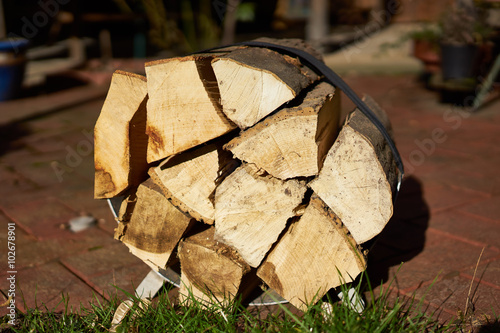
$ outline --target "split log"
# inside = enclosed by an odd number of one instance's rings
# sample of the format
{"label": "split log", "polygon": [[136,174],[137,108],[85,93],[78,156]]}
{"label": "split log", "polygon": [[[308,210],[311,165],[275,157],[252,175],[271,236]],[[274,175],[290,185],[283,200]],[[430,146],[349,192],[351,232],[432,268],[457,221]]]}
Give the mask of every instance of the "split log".
{"label": "split log", "polygon": [[326,83],[320,83],[309,91],[300,105],[292,108],[285,108],[245,131],[238,137],[230,141],[225,147],[231,151],[238,159],[255,164],[273,176],[282,179],[287,179],[297,177],[307,177],[317,175],[322,166],[323,160],[331,147],[337,135],[338,125],[340,114],[340,93],[336,92],[334,87]]}
{"label": "split log", "polygon": [[[129,222],[120,223],[115,230],[115,239],[119,240],[129,248],[130,252],[142,260],[154,270],[159,271],[166,269],[167,263],[183,234],[192,224],[192,218],[186,215],[173,206],[161,192],[160,188],[149,178],[137,188],[135,203]],[[127,216],[121,212],[122,217]]]}
{"label": "split log", "polygon": [[168,197],[174,205],[184,212],[199,220],[209,224],[213,224],[215,210],[213,202],[215,189],[222,179],[230,172],[236,168],[239,163],[233,159],[230,153],[222,149],[222,145],[211,144],[198,148],[194,149],[169,159],[164,163],[159,166],[150,169],[149,174],[153,179],[161,188],[166,197]]}
{"label": "split log", "polygon": [[109,91],[94,129],[95,161],[95,178],[94,195],[97,199],[114,197],[120,195],[129,188],[138,186],[145,178],[145,173],[148,167],[146,156],[148,139],[145,133],[146,119],[147,85],[145,77],[122,71],[116,71],[113,75]]}
{"label": "split log", "polygon": [[215,55],[193,55],[180,58],[165,59],[146,63],[146,72],[148,79],[147,89],[149,94],[146,132],[149,138],[147,157],[148,162],[153,162],[178,153],[220,136],[237,127],[224,116],[220,102],[220,95],[216,80],[210,63]]}
{"label": "split log", "polygon": [[[398,170],[391,150],[379,130],[357,108],[348,117],[336,141],[328,153],[319,176],[309,184],[313,190],[339,217],[346,226],[358,244],[368,241],[381,232],[393,214],[393,196],[396,190],[398,178]],[[375,113],[391,134],[390,122],[386,114],[370,97],[366,97],[365,102]]]}
{"label": "split log", "polygon": [[296,180],[283,181],[273,177],[264,175],[253,164],[243,164],[224,180],[218,187],[215,194],[215,221],[216,239],[235,248],[250,266],[257,267],[275,242],[285,227],[288,219],[295,216],[295,210],[301,203],[306,191],[305,184]]}
{"label": "split log", "polygon": [[306,310],[309,304],[318,300],[325,295],[328,290],[352,281],[366,268],[366,261],[364,255],[340,220],[326,205],[321,199],[313,195],[300,220],[292,224],[259,268],[257,274],[263,281],[280,295],[301,310]]}
{"label": "split log", "polygon": [[[212,61],[212,66],[218,83],[223,113],[242,129],[252,126],[282,105],[296,97],[301,91],[319,78],[315,73],[303,65],[296,59],[265,48],[251,48],[238,49],[226,55],[219,56]],[[289,43],[293,46],[298,47],[298,43]],[[280,44],[288,44],[285,40]]]}
{"label": "split log", "polygon": [[190,301],[192,297],[205,303],[210,303],[227,304],[238,295],[245,297],[249,294],[256,285],[258,281],[254,272],[252,274],[250,267],[233,248],[223,244],[214,239],[214,227],[210,227],[209,229],[191,236],[185,239],[180,242],[178,251],[181,267],[181,284],[179,292],[180,299]]}

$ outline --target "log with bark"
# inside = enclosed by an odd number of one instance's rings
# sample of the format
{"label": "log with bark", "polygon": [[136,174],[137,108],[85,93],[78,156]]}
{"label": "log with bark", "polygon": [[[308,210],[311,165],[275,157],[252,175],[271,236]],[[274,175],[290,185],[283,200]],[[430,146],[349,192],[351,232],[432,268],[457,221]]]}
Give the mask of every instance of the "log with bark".
{"label": "log with bark", "polygon": [[[356,109],[348,117],[335,143],[327,155],[322,169],[318,177],[312,181],[309,185],[338,216],[346,226],[358,244],[364,243],[379,234],[393,215],[393,200],[398,180],[398,171],[393,154],[379,130],[375,126],[360,110]],[[390,122],[386,114],[372,98],[368,96],[364,98],[365,102],[379,118],[390,134],[391,132]]]}
{"label": "log with bark", "polygon": [[305,310],[309,304],[320,299],[331,289],[350,282],[364,270],[366,266],[365,255],[343,225],[341,221],[326,205],[319,197],[313,196],[300,219],[291,225],[276,246],[258,269],[258,276],[269,286],[292,304],[300,309]]}
{"label": "log with bark", "polygon": [[[158,187],[150,178],[138,187],[136,194],[131,197],[126,198],[122,207],[127,207],[121,213],[121,222],[115,230],[115,239],[119,240],[129,248],[130,252],[142,260],[154,270],[159,272],[167,268],[167,264],[175,250],[178,243],[182,236],[193,224],[193,219],[179,210],[172,204],[171,204]],[[129,207],[132,201],[133,208]]]}
{"label": "log with bark", "polygon": [[[115,237],[124,243],[130,251],[160,273],[178,258],[180,262],[181,281],[180,298],[187,301],[193,296],[205,302],[225,302],[238,296],[245,297],[258,282],[265,284],[300,309],[322,297],[329,290],[354,280],[366,267],[367,242],[378,235],[391,217],[398,173],[391,150],[376,127],[357,108],[349,115],[339,133],[340,92],[297,59],[265,48],[237,46],[215,52],[155,61],[146,64],[147,79],[119,72],[115,74],[108,96],[96,126],[96,198],[124,196]],[[389,118],[371,98],[365,98],[366,102],[390,132]],[[319,57],[310,47],[297,40],[264,40],[305,50]]]}
{"label": "log with bark", "polygon": [[317,175],[322,166],[325,157],[336,137],[340,113],[340,95],[331,84],[320,83],[307,93],[300,105],[289,108],[285,108],[245,131],[238,137],[230,141],[225,147],[233,153],[238,159],[254,164],[263,169],[276,178],[285,179],[300,177],[307,177]]}
{"label": "log with bark", "polygon": [[181,300],[190,302],[195,299],[203,303],[228,305],[231,300],[238,296],[245,297],[251,292],[258,282],[255,272],[251,270],[251,267],[244,261],[236,250],[227,245],[218,241],[214,238],[215,230],[214,226],[190,236],[181,241],[179,245],[179,257],[181,265],[181,284],[179,292]]}
{"label": "log with bark", "polygon": [[235,168],[238,163],[232,157],[230,153],[222,149],[222,145],[216,143],[197,148],[169,159],[159,166],[150,169],[149,174],[162,189],[163,193],[180,209],[195,218],[208,224],[213,224],[215,211],[213,200],[214,193],[217,186],[225,176]]}
{"label": "log with bark", "polygon": [[[282,55],[275,51],[262,48],[247,48],[237,50],[212,60],[212,65],[219,89],[223,113],[241,128],[245,129],[253,125],[282,105],[298,96],[301,91],[319,78],[317,74],[301,64],[297,59]],[[289,45],[299,46],[296,42]],[[289,43],[281,43],[286,45]]]}

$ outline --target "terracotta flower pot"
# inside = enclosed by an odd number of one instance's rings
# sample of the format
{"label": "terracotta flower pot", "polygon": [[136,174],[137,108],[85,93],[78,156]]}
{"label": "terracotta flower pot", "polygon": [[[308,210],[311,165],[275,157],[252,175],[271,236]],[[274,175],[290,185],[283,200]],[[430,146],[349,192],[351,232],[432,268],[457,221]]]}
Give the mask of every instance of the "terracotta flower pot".
{"label": "terracotta flower pot", "polygon": [[441,59],[437,45],[437,44],[431,41],[418,39],[413,39],[413,54],[417,59],[421,60],[424,64],[426,72],[433,73],[440,71]]}

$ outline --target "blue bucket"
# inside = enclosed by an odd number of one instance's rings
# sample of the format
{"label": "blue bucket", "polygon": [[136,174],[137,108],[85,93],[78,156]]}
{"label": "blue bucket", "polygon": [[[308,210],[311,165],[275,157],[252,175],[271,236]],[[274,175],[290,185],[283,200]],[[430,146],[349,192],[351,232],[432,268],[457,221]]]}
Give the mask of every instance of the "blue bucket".
{"label": "blue bucket", "polygon": [[24,75],[26,62],[25,53],[29,43],[27,39],[20,39],[10,39],[0,40],[0,101],[4,101],[15,98],[19,93],[22,83]]}

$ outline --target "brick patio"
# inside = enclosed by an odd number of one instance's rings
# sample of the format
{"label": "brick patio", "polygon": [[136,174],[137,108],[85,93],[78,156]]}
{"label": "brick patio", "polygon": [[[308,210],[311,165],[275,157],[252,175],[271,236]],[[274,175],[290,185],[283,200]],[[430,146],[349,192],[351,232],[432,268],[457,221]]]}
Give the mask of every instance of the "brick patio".
{"label": "brick patio", "polygon": [[[422,296],[434,279],[439,276],[425,298],[430,309],[440,308],[443,321],[457,315],[459,310],[464,311],[471,282],[475,316],[500,314],[500,177],[497,171],[500,164],[500,100],[493,101],[476,114],[454,112],[451,106],[438,103],[438,93],[426,90],[413,74],[393,76],[346,76],[346,80],[359,94],[368,93],[385,108],[391,119],[398,148],[405,161],[407,173],[392,219],[370,254],[369,271],[375,282],[391,280],[400,264],[404,262],[397,275],[394,294]],[[29,307],[44,303],[48,308],[62,310],[61,294],[69,296],[69,305],[78,308],[95,298],[106,298],[116,291],[113,284],[131,293],[150,269],[112,237],[115,223],[106,202],[93,199],[93,163],[92,144],[89,138],[103,102],[103,96],[81,104],[62,108],[56,112],[13,124],[7,124],[1,129],[2,143],[0,147],[0,237],[3,248],[0,252],[0,290],[8,293],[6,244],[7,223],[16,223],[16,255],[17,303],[21,311],[25,311],[21,296]],[[98,226],[79,233],[71,233],[67,227],[68,220],[81,214],[91,214],[98,219]],[[475,278],[474,269],[484,248]],[[344,99],[345,110],[351,109],[350,103]],[[0,316],[6,313],[7,308],[0,308]]]}

